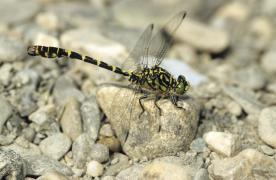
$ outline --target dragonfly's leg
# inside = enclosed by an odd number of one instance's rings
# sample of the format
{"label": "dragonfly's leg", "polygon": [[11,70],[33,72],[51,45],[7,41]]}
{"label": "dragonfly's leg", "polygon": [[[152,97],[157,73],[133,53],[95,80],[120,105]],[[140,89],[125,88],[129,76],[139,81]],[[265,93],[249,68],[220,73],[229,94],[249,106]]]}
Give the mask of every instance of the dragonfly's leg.
{"label": "dragonfly's leg", "polygon": [[175,105],[175,107],[182,109],[182,108],[180,105],[179,107],[177,103],[178,99],[178,96],[171,96],[170,98],[171,102]]}
{"label": "dragonfly's leg", "polygon": [[162,110],[157,103],[161,98],[161,96],[156,96],[154,102],[155,106],[157,107],[159,112],[159,116],[162,116]]}
{"label": "dragonfly's leg", "polygon": [[142,111],[139,115],[139,119],[141,116],[145,111],[145,109],[142,103],[142,100],[148,98],[148,96],[149,95],[145,94],[139,98],[139,103],[142,110]]}

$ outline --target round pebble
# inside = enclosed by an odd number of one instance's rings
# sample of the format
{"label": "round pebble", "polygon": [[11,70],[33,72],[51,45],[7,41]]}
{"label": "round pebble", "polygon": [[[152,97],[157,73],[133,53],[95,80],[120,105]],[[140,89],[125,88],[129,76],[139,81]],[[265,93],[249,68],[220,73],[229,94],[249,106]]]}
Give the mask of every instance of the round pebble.
{"label": "round pebble", "polygon": [[97,161],[90,161],[87,165],[87,169],[86,173],[91,176],[93,177],[97,177],[102,175],[103,173],[104,168],[102,164],[101,164]]}

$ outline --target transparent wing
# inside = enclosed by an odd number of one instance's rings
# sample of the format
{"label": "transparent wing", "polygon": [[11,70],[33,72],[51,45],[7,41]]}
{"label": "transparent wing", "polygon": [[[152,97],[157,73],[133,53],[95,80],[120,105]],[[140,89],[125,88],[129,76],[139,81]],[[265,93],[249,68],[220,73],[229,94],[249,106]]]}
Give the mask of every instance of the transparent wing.
{"label": "transparent wing", "polygon": [[130,53],[128,58],[125,61],[122,66],[123,69],[128,70],[134,70],[141,69],[141,65],[145,63],[146,63],[147,57],[148,57],[149,45],[152,35],[153,28],[154,28],[153,24],[150,24],[144,31],[138,40],[136,44]]}
{"label": "transparent wing", "polygon": [[180,11],[182,12],[177,13],[174,17],[169,20],[165,26],[158,31],[152,38],[149,46],[148,55],[148,60],[151,66],[156,66],[160,65],[164,58],[166,54],[172,43],[173,38],[172,37],[175,32],[181,24],[186,15],[186,12],[184,11]]}

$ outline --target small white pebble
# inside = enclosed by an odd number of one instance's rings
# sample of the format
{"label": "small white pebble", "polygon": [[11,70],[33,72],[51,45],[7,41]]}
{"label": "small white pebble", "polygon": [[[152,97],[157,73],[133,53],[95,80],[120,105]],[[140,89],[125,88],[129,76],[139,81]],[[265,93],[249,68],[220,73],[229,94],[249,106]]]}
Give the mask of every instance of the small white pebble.
{"label": "small white pebble", "polygon": [[102,175],[103,173],[104,168],[103,165],[96,161],[90,161],[87,165],[87,169],[86,173],[91,176],[93,177],[97,177]]}

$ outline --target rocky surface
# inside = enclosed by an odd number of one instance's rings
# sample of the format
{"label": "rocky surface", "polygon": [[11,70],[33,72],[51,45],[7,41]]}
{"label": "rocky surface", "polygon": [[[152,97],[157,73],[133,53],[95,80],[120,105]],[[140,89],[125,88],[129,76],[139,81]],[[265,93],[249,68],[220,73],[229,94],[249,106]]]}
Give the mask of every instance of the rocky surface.
{"label": "rocky surface", "polygon": [[[115,180],[142,179],[193,179],[197,180],[218,179],[275,179],[276,159],[276,108],[276,54],[275,21],[276,4],[275,0],[242,0],[238,1],[218,0],[214,1],[186,0],[157,1],[139,0],[122,1],[118,0],[60,1],[44,0],[40,1],[0,0],[0,179],[11,179],[42,180],[55,179],[59,180],[76,179],[84,180],[91,179]],[[147,51],[147,46],[141,44],[151,38],[150,33],[140,39],[136,48],[131,54],[135,56],[145,52],[132,63],[129,53],[135,45],[143,31],[150,23],[154,23],[153,35],[163,24],[167,25],[164,32],[151,43],[156,48],[151,50],[160,50],[167,56],[160,65],[176,77],[181,73],[192,84],[186,95],[178,100],[177,105],[182,108],[176,108],[167,97],[156,102],[161,111],[154,104],[154,96],[142,101],[144,112],[138,102],[143,93],[134,91],[120,75],[81,61],[76,61],[66,58],[51,59],[28,56],[27,47],[34,44],[63,47],[128,70],[135,70],[139,61],[152,63],[152,57],[145,59],[151,51]],[[187,15],[175,33],[170,29],[177,21],[168,22],[178,11],[186,10]],[[169,36],[173,36],[172,46],[167,52],[159,47]]]}

